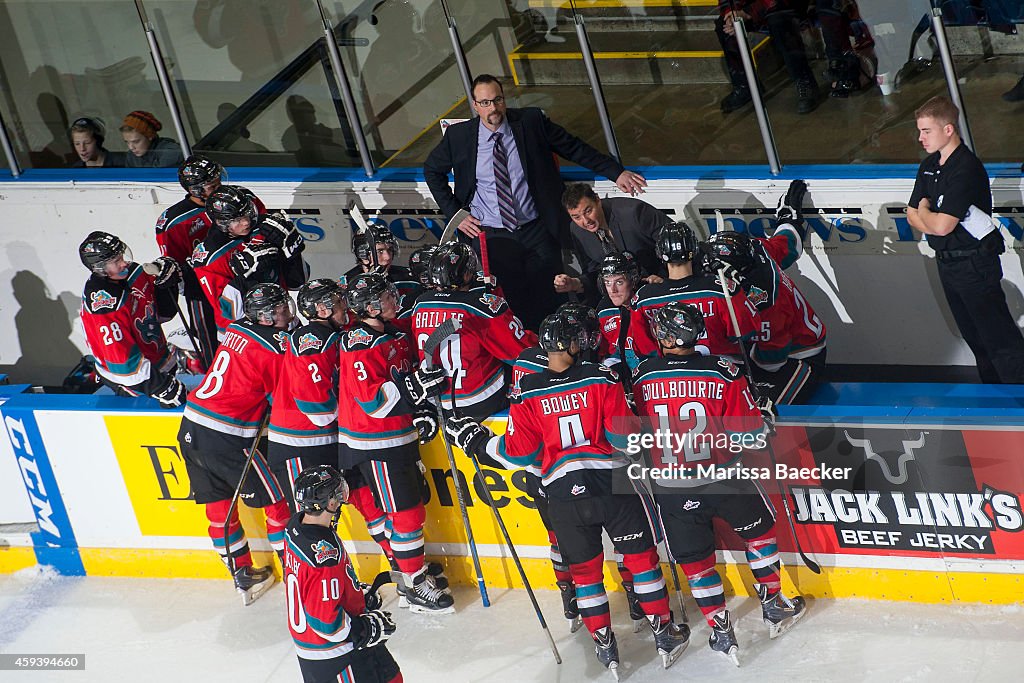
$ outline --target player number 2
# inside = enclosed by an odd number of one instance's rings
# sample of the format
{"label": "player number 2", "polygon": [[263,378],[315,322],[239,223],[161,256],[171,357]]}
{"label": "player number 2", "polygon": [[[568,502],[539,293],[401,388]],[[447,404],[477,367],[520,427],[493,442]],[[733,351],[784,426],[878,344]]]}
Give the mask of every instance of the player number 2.
{"label": "player number 2", "polygon": [[301,603],[298,580],[294,574],[287,575],[287,584],[286,593],[288,613],[290,625],[292,629],[295,633],[304,633],[307,627],[307,623],[304,609]]}
{"label": "player number 2", "polygon": [[311,378],[314,383],[319,383],[322,379],[317,366],[315,363],[309,363],[308,368],[311,374]]}
{"label": "player number 2", "polygon": [[224,375],[228,368],[231,358],[228,352],[221,350],[217,355],[212,366],[208,372],[202,385],[196,392],[195,397],[201,399],[206,399],[215,395],[222,389],[224,382]]}
{"label": "player number 2", "polygon": [[103,339],[105,345],[110,345],[123,339],[123,333],[119,323],[114,322],[107,326],[101,326],[100,329]]}
{"label": "player number 2", "polygon": [[592,442],[585,436],[581,418],[579,414],[570,414],[558,418],[561,446],[562,450],[588,445]]}

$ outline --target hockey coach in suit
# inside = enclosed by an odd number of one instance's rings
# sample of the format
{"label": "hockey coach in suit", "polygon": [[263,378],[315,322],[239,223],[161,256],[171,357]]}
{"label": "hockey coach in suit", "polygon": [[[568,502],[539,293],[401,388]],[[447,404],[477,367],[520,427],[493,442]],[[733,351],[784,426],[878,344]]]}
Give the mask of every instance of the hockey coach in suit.
{"label": "hockey coach in suit", "polygon": [[[561,247],[568,244],[569,217],[560,203],[564,186],[554,154],[610,179],[624,192],[637,195],[647,183],[641,175],[627,170],[615,159],[598,151],[550,120],[540,108],[506,108],[502,85],[493,75],[482,74],[473,81],[473,108],[480,117],[452,125],[424,163],[425,180],[438,206],[449,220],[462,208],[472,214],[459,224],[459,230],[479,252],[479,234],[486,233],[492,274],[498,278],[513,311],[532,329],[536,329],[544,316],[554,311],[560,301],[553,287],[554,276],[562,271]],[[454,190],[449,186],[448,173],[454,175]]]}

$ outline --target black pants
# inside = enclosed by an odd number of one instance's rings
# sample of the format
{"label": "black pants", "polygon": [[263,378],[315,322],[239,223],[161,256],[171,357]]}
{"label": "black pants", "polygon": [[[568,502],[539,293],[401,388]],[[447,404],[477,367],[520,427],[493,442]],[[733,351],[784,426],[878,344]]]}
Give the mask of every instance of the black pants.
{"label": "black pants", "polygon": [[937,261],[938,272],[947,301],[961,334],[975,356],[978,370],[982,383],[1024,384],[1024,338],[1009,311],[1001,285],[1002,271],[998,255],[979,255]]}
{"label": "black pants", "polygon": [[637,554],[647,551],[657,543],[642,499],[637,494],[610,494],[574,499],[550,499],[548,503],[548,515],[563,557],[568,564],[580,564],[590,560],[603,552],[602,530],[606,531],[616,551],[625,554]]}
{"label": "black pants", "polygon": [[[754,25],[748,22],[744,26],[749,30],[761,31],[766,28],[776,48],[782,55],[788,74],[793,81],[814,80],[807,58],[800,32],[796,13],[792,10],[775,10],[764,15],[764,24]],[[721,16],[715,20],[715,31],[723,50],[729,75],[734,86],[746,86],[747,82],[743,67],[736,36],[727,34],[724,29],[725,23]]]}
{"label": "black pants", "polygon": [[[484,227],[488,249],[490,273],[496,277],[514,314],[518,316],[528,329],[537,330],[544,317],[553,312],[567,298],[554,292],[553,284],[554,276],[563,271],[560,246],[557,240],[546,228],[541,220],[537,219],[521,226],[513,232],[500,228]],[[472,247],[479,253],[479,238],[472,240]]]}

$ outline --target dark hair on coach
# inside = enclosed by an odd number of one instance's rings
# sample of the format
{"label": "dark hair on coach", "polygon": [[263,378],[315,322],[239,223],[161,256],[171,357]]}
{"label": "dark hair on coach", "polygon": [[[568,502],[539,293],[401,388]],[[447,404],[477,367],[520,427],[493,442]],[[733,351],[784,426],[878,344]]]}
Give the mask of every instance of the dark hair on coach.
{"label": "dark hair on coach", "polygon": [[503,92],[503,87],[499,79],[493,75],[489,74],[480,74],[472,80],[471,88],[471,92],[475,93],[475,90],[478,85],[483,84],[493,83],[498,85],[499,89]]}
{"label": "dark hair on coach", "polygon": [[564,208],[568,211],[575,209],[585,197],[597,202],[601,201],[590,185],[583,183],[573,183],[568,185],[563,193],[561,200]]}

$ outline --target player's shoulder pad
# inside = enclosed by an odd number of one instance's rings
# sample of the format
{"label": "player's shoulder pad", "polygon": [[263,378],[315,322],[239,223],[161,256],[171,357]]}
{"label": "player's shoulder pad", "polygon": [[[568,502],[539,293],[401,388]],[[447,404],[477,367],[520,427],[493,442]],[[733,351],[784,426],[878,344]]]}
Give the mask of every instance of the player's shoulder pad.
{"label": "player's shoulder pad", "polygon": [[338,334],[329,326],[317,323],[309,323],[291,332],[291,347],[295,355],[315,355],[325,352],[338,338]]}
{"label": "player's shoulder pad", "polygon": [[643,375],[656,369],[656,367],[662,359],[661,357],[643,357],[634,369],[632,369],[632,377],[634,382],[639,381]]}
{"label": "player's shoulder pad", "polygon": [[504,298],[492,293],[484,291],[472,292],[473,298],[466,301],[486,317],[493,317],[501,314],[508,308],[506,300]]}
{"label": "player's shoulder pad", "polygon": [[362,324],[358,324],[340,334],[340,343],[342,350],[349,352],[369,349],[378,343],[385,335]]}
{"label": "player's shoulder pad", "polygon": [[86,311],[95,314],[106,314],[117,310],[123,303],[126,290],[124,283],[109,280],[94,275],[89,278],[83,293],[83,306]]}
{"label": "player's shoulder pad", "polygon": [[720,356],[714,357],[708,356],[709,360],[714,359],[714,369],[730,381],[737,379],[741,375],[741,371],[738,365],[728,358]]}
{"label": "player's shoulder pad", "polygon": [[343,548],[337,536],[331,529],[317,525],[303,524],[289,528],[290,540],[305,556],[314,567],[324,567],[335,566],[342,563],[345,556]]}
{"label": "player's shoulder pad", "polygon": [[258,324],[243,319],[235,321],[228,325],[227,331],[234,331],[245,336],[258,338],[268,350],[280,354],[286,353],[289,343],[289,332],[285,330],[279,330],[273,327]]}

